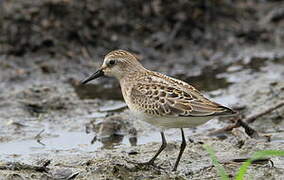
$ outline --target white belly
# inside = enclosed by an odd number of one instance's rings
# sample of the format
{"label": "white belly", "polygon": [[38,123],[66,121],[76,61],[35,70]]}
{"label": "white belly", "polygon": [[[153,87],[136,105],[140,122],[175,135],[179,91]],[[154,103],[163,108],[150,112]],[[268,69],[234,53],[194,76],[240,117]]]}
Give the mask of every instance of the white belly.
{"label": "white belly", "polygon": [[160,128],[166,129],[169,128],[192,128],[203,124],[207,122],[211,119],[214,118],[209,116],[203,117],[155,117],[146,115],[143,113],[134,112],[134,114],[137,118]]}

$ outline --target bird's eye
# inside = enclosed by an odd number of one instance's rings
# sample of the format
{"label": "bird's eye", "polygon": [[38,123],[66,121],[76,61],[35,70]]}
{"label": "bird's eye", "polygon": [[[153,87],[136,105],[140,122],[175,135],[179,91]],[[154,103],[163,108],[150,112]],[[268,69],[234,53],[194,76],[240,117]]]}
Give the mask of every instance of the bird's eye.
{"label": "bird's eye", "polygon": [[109,63],[109,65],[113,65],[117,62],[114,60],[110,60]]}

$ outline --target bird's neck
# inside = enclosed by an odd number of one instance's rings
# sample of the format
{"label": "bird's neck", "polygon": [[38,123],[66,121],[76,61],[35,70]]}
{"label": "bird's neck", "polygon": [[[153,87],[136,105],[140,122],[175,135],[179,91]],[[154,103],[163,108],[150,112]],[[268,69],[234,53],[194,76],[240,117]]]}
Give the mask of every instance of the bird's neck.
{"label": "bird's neck", "polygon": [[146,75],[146,71],[132,71],[132,72],[125,74],[126,75],[122,77],[124,78],[119,79],[120,84],[123,96],[126,103],[126,104],[130,104],[130,96],[132,88],[136,83],[137,82],[139,82],[139,80],[145,73]]}
{"label": "bird's neck", "polygon": [[125,75],[123,77],[119,79],[120,83],[131,81],[134,81],[140,78],[141,76],[145,76],[147,74],[148,70],[144,68],[142,69],[141,68],[133,70],[130,72],[125,73]]}

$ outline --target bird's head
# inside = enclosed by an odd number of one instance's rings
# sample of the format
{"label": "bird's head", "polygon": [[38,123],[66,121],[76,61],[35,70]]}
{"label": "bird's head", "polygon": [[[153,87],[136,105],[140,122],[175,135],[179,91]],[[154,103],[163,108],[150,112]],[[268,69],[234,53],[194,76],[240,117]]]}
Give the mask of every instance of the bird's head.
{"label": "bird's head", "polygon": [[144,70],[144,68],[141,64],[136,56],[124,50],[116,50],[109,53],[104,57],[104,61],[101,67],[94,73],[89,77],[81,82],[83,83],[81,84],[85,84],[88,82],[101,76],[105,76],[114,77],[118,79],[121,79],[126,75],[133,72],[137,72],[143,70]]}

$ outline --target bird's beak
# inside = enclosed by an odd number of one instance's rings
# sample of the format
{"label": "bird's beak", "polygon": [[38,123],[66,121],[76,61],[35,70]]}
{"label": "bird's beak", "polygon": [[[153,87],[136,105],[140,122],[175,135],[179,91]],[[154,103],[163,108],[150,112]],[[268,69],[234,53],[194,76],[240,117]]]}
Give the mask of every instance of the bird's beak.
{"label": "bird's beak", "polygon": [[82,81],[81,80],[81,84],[85,84],[92,80],[93,80],[99,77],[104,76],[104,73],[102,69],[100,69],[94,73],[89,77],[86,79]]}

